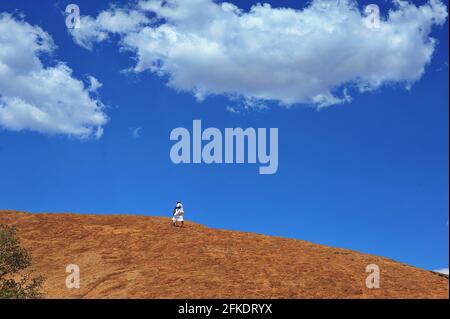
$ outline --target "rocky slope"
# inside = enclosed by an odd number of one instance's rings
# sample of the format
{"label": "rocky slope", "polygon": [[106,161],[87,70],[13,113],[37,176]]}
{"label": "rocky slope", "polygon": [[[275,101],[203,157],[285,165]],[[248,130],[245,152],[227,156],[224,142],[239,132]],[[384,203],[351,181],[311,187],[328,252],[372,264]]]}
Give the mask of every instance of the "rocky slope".
{"label": "rocky slope", "polygon": [[[0,211],[0,224],[17,225],[23,245],[32,251],[36,272],[46,276],[45,292],[47,298],[448,298],[448,278],[432,272],[402,264],[389,259],[342,249],[328,247],[299,240],[287,239],[242,232],[211,229],[188,221],[185,228],[173,228],[169,218],[121,215],[35,214],[10,211]],[[81,270],[81,289],[67,289],[65,284],[67,264],[78,264]],[[365,271],[368,264],[377,264],[381,271],[380,289],[367,289],[365,282],[368,275]]]}

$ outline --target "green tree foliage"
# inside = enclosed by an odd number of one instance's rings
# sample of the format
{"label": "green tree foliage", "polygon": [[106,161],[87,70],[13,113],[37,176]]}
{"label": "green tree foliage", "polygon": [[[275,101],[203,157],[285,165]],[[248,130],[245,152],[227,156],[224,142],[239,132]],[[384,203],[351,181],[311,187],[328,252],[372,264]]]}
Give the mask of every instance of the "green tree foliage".
{"label": "green tree foliage", "polygon": [[22,247],[17,236],[17,228],[5,225],[0,225],[0,299],[23,299],[40,298],[42,295],[41,290],[44,280],[43,276],[33,277],[28,270],[32,262],[31,255],[26,249]]}

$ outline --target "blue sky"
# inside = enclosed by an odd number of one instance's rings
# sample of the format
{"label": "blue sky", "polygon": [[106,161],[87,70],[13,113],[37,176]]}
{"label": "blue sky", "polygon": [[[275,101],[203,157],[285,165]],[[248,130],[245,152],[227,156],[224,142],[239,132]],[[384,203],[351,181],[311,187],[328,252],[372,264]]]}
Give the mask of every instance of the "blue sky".
{"label": "blue sky", "polygon": [[[231,95],[227,90],[231,85],[220,77],[226,72],[219,64],[209,72],[218,76],[201,78],[201,65],[194,74],[188,72],[191,65],[174,59],[175,53],[160,57],[168,67],[163,77],[150,70],[132,70],[140,62],[145,66],[146,60],[135,53],[145,47],[135,43],[134,50],[124,50],[124,35],[107,29],[100,31],[109,36],[106,40],[96,40],[80,33],[78,38],[93,46],[88,50],[65,27],[64,10],[69,1],[1,1],[0,11],[14,14],[11,19],[39,27],[50,35],[56,45],[49,54],[36,55],[46,68],[55,67],[57,61],[63,61],[71,70],[70,77],[85,82],[85,89],[75,92],[57,91],[58,86],[51,86],[50,95],[80,94],[91,98],[85,105],[87,111],[95,108],[90,101],[101,101],[101,107],[94,112],[103,114],[108,120],[72,123],[74,116],[56,117],[74,126],[46,126],[26,117],[0,117],[0,208],[40,212],[69,212],[103,214],[133,214],[169,216],[176,201],[183,200],[188,219],[211,227],[254,232],[299,239],[379,255],[428,269],[448,268],[449,151],[448,90],[448,20],[433,26],[426,36],[437,39],[429,62],[418,56],[423,44],[410,29],[396,29],[408,44],[401,51],[388,49],[377,37],[371,42],[378,53],[380,65],[370,74],[363,51],[354,50],[350,38],[335,45],[343,51],[328,46],[330,38],[301,38],[301,52],[307,52],[309,45],[321,60],[310,59],[311,73],[321,85],[317,87],[304,82],[294,83],[293,89],[282,91],[276,80],[257,88],[259,82],[243,81]],[[250,164],[218,165],[174,165],[168,154],[173,144],[169,139],[170,130],[180,126],[191,129],[193,119],[201,119],[204,127],[279,128],[279,169],[275,175],[259,175],[257,166]],[[320,68],[320,61],[332,60],[340,54],[345,55],[347,46],[364,64],[353,73],[369,80],[350,84],[340,79],[350,75]],[[274,60],[270,68],[262,64],[267,51],[260,51],[260,55],[240,56],[256,66],[255,74],[270,79],[285,60]],[[83,16],[95,17],[101,12],[111,8],[107,2],[77,1]],[[7,84],[0,85],[0,97],[6,107],[9,95],[21,98],[25,91],[13,77]],[[185,82],[167,83],[182,74],[201,89],[202,99]],[[305,8],[302,2],[284,0],[271,7]],[[383,17],[393,5],[384,1],[370,1],[379,5]],[[245,12],[253,5],[253,1],[231,1]],[[103,86],[89,91],[89,75],[94,76]],[[88,134],[74,132],[81,123],[93,128]],[[175,29],[182,36],[184,22],[172,21]],[[298,73],[286,71],[285,78],[300,79]],[[281,41],[278,53],[292,52],[295,48],[284,49]],[[423,66],[425,71],[419,75],[409,71]],[[226,54],[233,49],[222,39]],[[102,127],[103,135],[94,137],[97,127]],[[200,61],[211,58],[199,52]],[[238,28],[234,39],[242,40],[240,33]],[[0,62],[11,63],[11,59],[3,61],[0,47]],[[187,56],[198,64],[197,55]],[[16,104],[9,104],[10,110],[16,110]],[[139,134],[133,137],[132,131],[137,128]],[[41,87],[45,92],[47,83],[43,81]],[[13,53],[19,59],[23,51]],[[188,32],[198,32],[194,25]],[[425,5],[425,0],[414,4]],[[333,91],[322,91],[331,86]]]}

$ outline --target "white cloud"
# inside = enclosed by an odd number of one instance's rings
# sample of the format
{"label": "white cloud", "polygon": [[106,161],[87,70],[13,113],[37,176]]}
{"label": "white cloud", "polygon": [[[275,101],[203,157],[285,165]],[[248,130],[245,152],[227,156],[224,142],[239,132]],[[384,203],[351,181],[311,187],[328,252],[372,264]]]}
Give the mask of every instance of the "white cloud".
{"label": "white cloud", "polygon": [[[56,61],[54,66],[45,67],[39,57],[43,54],[51,54],[56,48],[50,35],[37,26],[33,26],[6,13],[0,13],[0,127],[14,131],[29,130],[49,134],[65,134],[79,138],[101,137],[103,130],[102,126],[106,124],[107,118],[103,111],[103,104],[98,100],[91,97],[89,93],[90,89],[85,87],[84,83],[72,76],[72,71],[66,64]],[[97,89],[101,83],[91,78],[91,89]]]}
{"label": "white cloud", "polygon": [[435,272],[447,275],[449,275],[449,270],[448,268],[444,268],[442,269],[438,269],[433,271]]}
{"label": "white cloud", "polygon": [[240,110],[232,106],[227,106],[226,109],[228,112],[236,114],[240,113]]}
{"label": "white cloud", "polygon": [[[432,0],[419,7],[409,2],[394,0],[393,7],[381,22],[379,28],[367,28],[365,21],[365,14],[360,11],[355,1],[347,0],[336,1],[312,0],[308,6],[301,10],[286,8],[273,8],[268,4],[256,4],[247,13],[230,3],[217,3],[210,0],[141,0],[136,8],[126,31],[112,23],[107,24],[104,17],[112,14],[115,8],[102,12],[96,19],[84,17],[89,23],[82,28],[101,31],[101,35],[93,36],[74,35],[77,42],[89,47],[96,41],[100,41],[113,32],[121,35],[120,47],[135,52],[137,63],[132,70],[139,72],[148,70],[168,79],[168,85],[176,90],[191,92],[199,101],[210,95],[223,95],[253,101],[276,101],[281,104],[309,103],[321,107],[345,103],[351,100],[346,88],[356,88],[362,91],[374,90],[385,84],[400,82],[408,88],[423,75],[426,66],[430,61],[437,42],[429,36],[433,25],[442,25],[447,20],[447,7],[439,0]],[[155,16],[150,20],[144,21],[139,12]]]}
{"label": "white cloud", "polygon": [[98,92],[96,91],[104,85],[98,81],[94,76],[89,75],[88,77],[89,81],[89,91],[92,92]]}
{"label": "white cloud", "polygon": [[142,129],[141,127],[137,127],[135,128],[131,127],[133,128],[129,128],[129,131],[131,135],[134,139],[136,139],[140,137],[140,133]]}
{"label": "white cloud", "polygon": [[113,33],[123,34],[139,30],[140,27],[151,21],[146,17],[144,13],[133,10],[128,10],[117,8],[113,8],[101,12],[94,20],[92,17],[86,16],[81,17],[79,28],[75,28],[69,30],[76,43],[87,49],[92,49],[92,44],[95,42],[100,42],[108,39],[110,34]]}

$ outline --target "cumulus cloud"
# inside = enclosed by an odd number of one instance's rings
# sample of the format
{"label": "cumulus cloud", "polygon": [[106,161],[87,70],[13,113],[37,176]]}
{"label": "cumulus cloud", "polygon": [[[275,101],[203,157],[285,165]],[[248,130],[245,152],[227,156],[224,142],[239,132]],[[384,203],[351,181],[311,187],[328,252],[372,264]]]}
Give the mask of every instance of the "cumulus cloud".
{"label": "cumulus cloud", "polygon": [[[97,18],[85,17],[81,19],[88,22],[84,28],[96,34],[74,33],[75,41],[89,48],[94,42],[104,40],[111,34],[120,34],[120,47],[135,52],[137,62],[132,69],[136,72],[150,71],[166,79],[169,86],[177,90],[191,92],[199,101],[211,95],[224,95],[249,101],[275,101],[283,105],[306,103],[321,107],[345,103],[352,100],[347,89],[355,89],[362,92],[376,89],[385,84],[400,83],[408,88],[423,75],[426,66],[430,61],[437,43],[430,35],[433,26],[445,23],[447,16],[447,7],[439,0],[430,0],[420,7],[406,1],[394,0],[391,9],[382,19],[376,29],[367,27],[365,14],[353,0],[332,1],[324,0],[312,0],[309,5],[300,10],[288,8],[274,8],[267,4],[258,4],[245,11],[230,3],[218,3],[211,0],[141,0],[136,7],[127,12],[130,22],[125,29],[105,22],[105,17],[117,15],[121,12],[115,7],[102,12]],[[147,20],[141,14],[152,18]]]}
{"label": "cumulus cloud", "polygon": [[45,66],[40,59],[42,54],[51,54],[56,47],[50,35],[37,26],[33,26],[6,13],[0,13],[0,127],[14,131],[29,130],[49,134],[65,134],[79,138],[101,137],[107,118],[103,111],[103,103],[90,96],[90,90],[96,90],[101,84],[92,76],[90,88],[72,76],[72,70],[62,62],[55,61],[53,66]]}
{"label": "cumulus cloud", "polygon": [[447,268],[444,268],[435,270],[434,271],[442,274],[449,275],[449,269]]}

